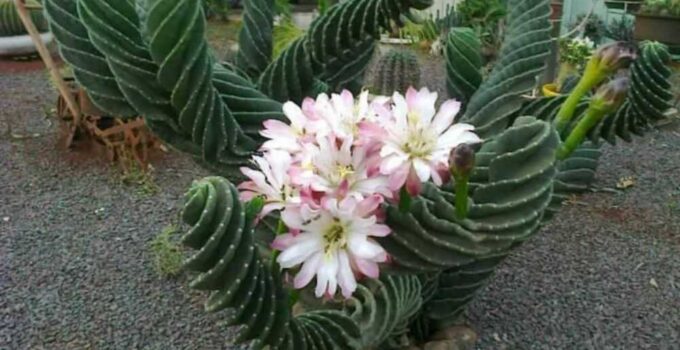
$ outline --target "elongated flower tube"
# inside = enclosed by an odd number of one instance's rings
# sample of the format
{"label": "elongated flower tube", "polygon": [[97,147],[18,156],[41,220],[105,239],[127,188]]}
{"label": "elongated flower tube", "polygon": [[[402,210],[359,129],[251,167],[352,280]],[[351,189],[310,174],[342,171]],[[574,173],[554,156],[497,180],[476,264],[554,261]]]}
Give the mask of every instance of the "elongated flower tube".
{"label": "elongated flower tube", "polygon": [[467,216],[468,210],[468,187],[469,177],[475,165],[475,152],[471,145],[467,144],[461,144],[452,150],[450,155],[449,162],[450,171],[455,183],[455,199],[456,215],[458,219],[463,219]]}
{"label": "elongated flower tube", "polygon": [[621,42],[616,42],[599,48],[596,54],[591,57],[586,66],[584,74],[577,85],[562,106],[555,120],[557,132],[563,133],[569,124],[574,115],[579,102],[587,93],[618,70],[622,68],[627,68],[636,57],[635,50],[625,43]]}
{"label": "elongated flower tube", "polygon": [[625,100],[629,85],[629,77],[622,77],[614,80],[600,88],[594,96],[584,117],[569,135],[558,151],[558,159],[563,160],[569,157],[575,149],[579,147],[590,130],[600,122],[604,116],[617,110]]}

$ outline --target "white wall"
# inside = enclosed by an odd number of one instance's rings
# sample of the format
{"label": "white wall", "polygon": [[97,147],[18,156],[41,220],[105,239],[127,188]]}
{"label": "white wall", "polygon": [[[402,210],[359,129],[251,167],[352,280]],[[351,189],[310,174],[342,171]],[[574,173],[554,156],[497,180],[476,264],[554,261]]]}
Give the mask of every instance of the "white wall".
{"label": "white wall", "polygon": [[447,4],[454,6],[457,1],[458,0],[434,0],[432,5],[428,10],[424,11],[428,13],[436,14],[436,13],[438,9],[443,16],[447,12],[445,12]]}

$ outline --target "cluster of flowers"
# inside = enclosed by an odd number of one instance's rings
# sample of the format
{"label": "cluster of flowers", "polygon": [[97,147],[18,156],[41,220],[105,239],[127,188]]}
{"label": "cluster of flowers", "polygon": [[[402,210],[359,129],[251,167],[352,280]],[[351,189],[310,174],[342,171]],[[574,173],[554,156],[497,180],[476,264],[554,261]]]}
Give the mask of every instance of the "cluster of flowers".
{"label": "cluster of flowers", "polygon": [[361,93],[357,102],[348,90],[331,96],[322,93],[316,100],[308,98],[299,106],[289,101],[282,108],[290,124],[275,120],[267,120],[261,133],[267,140],[262,147],[263,155],[253,158],[259,170],[247,168],[240,169],[251,180],[240,184],[242,200],[250,200],[260,195],[265,202],[260,218],[278,210],[288,232],[277,236],[271,248],[281,251],[276,260],[283,270],[300,267],[293,282],[295,288],[304,288],[316,276],[316,296],[335,296],[339,286],[344,297],[349,298],[357,287],[357,279],[363,276],[378,278],[378,264],[388,260],[385,250],[373,239],[391,234],[389,227],[381,223],[384,218],[381,208],[383,201],[395,201],[403,188],[413,195],[419,194],[421,183],[431,180],[439,186],[449,178],[448,159],[450,151],[460,144],[480,142],[471,125],[453,123],[461,104],[453,100],[444,102],[438,112],[435,106],[437,94],[426,90],[409,89],[405,96],[396,93],[391,97],[375,97],[369,102],[368,92]]}

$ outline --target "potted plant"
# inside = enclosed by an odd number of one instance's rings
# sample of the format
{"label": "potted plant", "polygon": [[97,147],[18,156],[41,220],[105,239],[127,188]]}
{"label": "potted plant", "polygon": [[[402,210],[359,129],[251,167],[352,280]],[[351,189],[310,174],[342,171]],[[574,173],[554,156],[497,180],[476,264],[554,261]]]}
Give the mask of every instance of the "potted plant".
{"label": "potted plant", "polygon": [[556,82],[547,84],[542,87],[543,96],[558,96],[562,85],[566,78],[580,71],[586,61],[591,54],[594,44],[588,37],[582,39],[580,38],[571,39],[567,38],[560,40],[559,45],[560,66],[558,75]]}
{"label": "potted plant", "polygon": [[636,41],[653,40],[673,45],[680,45],[680,36],[677,34],[680,33],[680,0],[646,0],[640,10],[636,15],[636,22],[634,36]]}

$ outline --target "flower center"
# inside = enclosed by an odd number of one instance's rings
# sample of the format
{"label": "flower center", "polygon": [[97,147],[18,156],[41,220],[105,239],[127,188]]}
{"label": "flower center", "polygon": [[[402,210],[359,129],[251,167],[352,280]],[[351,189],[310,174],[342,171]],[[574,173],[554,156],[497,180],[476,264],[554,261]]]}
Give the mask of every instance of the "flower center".
{"label": "flower center", "polygon": [[325,231],[323,235],[325,243],[324,248],[324,253],[327,255],[339,249],[345,249],[347,246],[347,239],[346,235],[347,231],[345,227],[339,220],[335,219],[331,226]]}
{"label": "flower center", "polygon": [[336,171],[341,180],[345,179],[349,176],[354,174],[354,170],[352,166],[350,165],[338,165]]}
{"label": "flower center", "polygon": [[428,133],[424,130],[414,129],[416,130],[410,130],[406,141],[402,147],[403,151],[412,159],[422,158],[426,158],[430,156],[434,150],[435,146],[436,137],[428,135]]}

